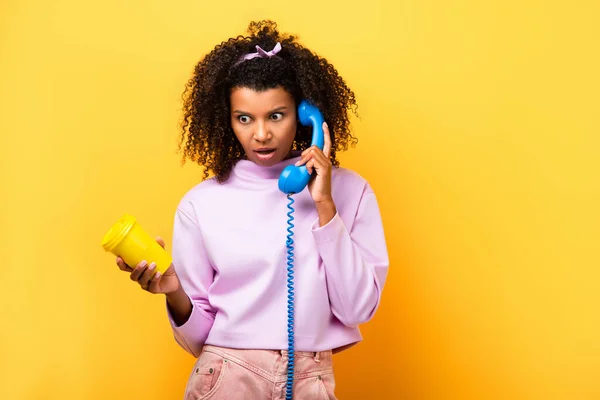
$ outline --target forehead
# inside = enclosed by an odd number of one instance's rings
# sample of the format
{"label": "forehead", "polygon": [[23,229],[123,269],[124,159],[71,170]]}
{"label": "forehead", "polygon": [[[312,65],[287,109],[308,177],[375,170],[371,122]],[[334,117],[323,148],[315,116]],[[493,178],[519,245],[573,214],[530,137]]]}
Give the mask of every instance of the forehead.
{"label": "forehead", "polygon": [[281,87],[273,88],[261,91],[257,91],[249,88],[242,87],[232,89],[230,99],[232,111],[238,110],[242,110],[246,112],[257,113],[257,114],[271,111],[276,108],[284,106],[289,107],[294,107],[294,100],[291,94],[282,88]]}

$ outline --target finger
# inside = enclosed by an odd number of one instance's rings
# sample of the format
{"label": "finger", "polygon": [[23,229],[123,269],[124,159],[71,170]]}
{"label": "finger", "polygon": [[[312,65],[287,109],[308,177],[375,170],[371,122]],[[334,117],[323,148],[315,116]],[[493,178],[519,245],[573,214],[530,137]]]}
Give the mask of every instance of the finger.
{"label": "finger", "polygon": [[321,164],[326,164],[328,160],[328,158],[322,151],[318,150],[311,153],[312,155],[312,159]]}
{"label": "finger", "polygon": [[295,166],[300,166],[304,164],[310,160],[313,156],[313,151],[310,150],[313,148],[308,148],[310,149],[305,150],[305,154],[302,156],[298,162],[296,162]]}
{"label": "finger", "polygon": [[160,281],[162,276],[159,270],[154,276],[150,282],[149,281],[148,291],[155,293],[159,292],[160,286]]}
{"label": "finger", "polygon": [[331,147],[331,143],[332,143],[331,139],[331,135],[328,126],[326,122],[323,123],[324,137],[324,147],[323,152],[325,156],[325,157],[329,158],[330,157]]}
{"label": "finger", "polygon": [[156,236],[156,240],[159,245],[164,249],[165,247],[165,242],[162,237],[158,236],[157,238]]}
{"label": "finger", "polygon": [[312,151],[315,146],[311,146],[307,148],[301,153],[302,158],[303,157],[307,155]]}
{"label": "finger", "polygon": [[320,152],[322,151],[317,145],[313,145],[305,149],[301,154],[301,156],[306,156],[316,151],[316,152]]}
{"label": "finger", "polygon": [[295,166],[300,166],[304,164],[305,164],[308,159],[309,158],[307,158],[303,156],[303,157],[300,158],[295,164]]}
{"label": "finger", "polygon": [[134,281],[138,281],[141,276],[146,269],[148,264],[147,265],[147,261],[143,260],[145,261],[140,262],[133,270],[130,276],[130,279]]}
{"label": "finger", "polygon": [[325,171],[331,168],[331,163],[330,159],[325,156],[322,152],[318,152],[314,151],[311,161],[313,161],[313,166],[318,172],[321,171]]}
{"label": "finger", "polygon": [[319,176],[327,176],[328,172],[328,170],[330,167],[326,160],[318,160],[314,159],[312,160],[313,164],[313,168]]}
{"label": "finger", "polygon": [[314,169],[314,161],[312,158],[311,160],[307,162],[306,167],[309,174],[312,174]]}
{"label": "finger", "polygon": [[143,289],[147,290],[149,286],[149,283],[152,279],[154,275],[156,269],[156,265],[153,261],[143,273],[138,281],[138,282]]}
{"label": "finger", "polygon": [[126,264],[123,259],[119,256],[117,256],[116,263],[118,266],[120,270],[130,272],[134,270]]}

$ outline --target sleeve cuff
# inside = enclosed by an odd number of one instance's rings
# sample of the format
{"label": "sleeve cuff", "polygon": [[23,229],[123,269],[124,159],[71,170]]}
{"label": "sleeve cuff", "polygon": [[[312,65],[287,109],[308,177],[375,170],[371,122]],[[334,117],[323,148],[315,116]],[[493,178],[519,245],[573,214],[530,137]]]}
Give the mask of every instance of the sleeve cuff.
{"label": "sleeve cuff", "polygon": [[211,328],[215,318],[191,301],[192,309],[190,316],[186,322],[179,326],[175,322],[167,304],[165,304],[167,311],[168,318],[174,333],[179,342],[193,354],[197,353],[197,343],[190,343],[190,339],[197,338],[206,338]]}
{"label": "sleeve cuff", "polygon": [[346,233],[346,227],[338,212],[337,211],[333,218],[326,224],[322,226],[319,226],[319,218],[316,219],[311,226],[311,230],[315,239],[316,239],[318,243],[322,243],[334,241],[338,239],[342,234]]}

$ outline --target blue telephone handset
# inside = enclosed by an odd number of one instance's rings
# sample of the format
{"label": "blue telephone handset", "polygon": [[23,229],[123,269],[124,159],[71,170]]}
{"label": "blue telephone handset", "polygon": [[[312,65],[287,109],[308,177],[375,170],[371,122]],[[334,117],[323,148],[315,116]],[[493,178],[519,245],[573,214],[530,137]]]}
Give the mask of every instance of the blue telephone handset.
{"label": "blue telephone handset", "polygon": [[[315,145],[323,151],[324,145],[324,134],[322,126],[324,119],[319,109],[305,100],[302,100],[298,107],[298,118],[301,124],[305,126],[312,126],[313,132],[311,146]],[[301,192],[307,185],[310,179],[310,176],[305,165],[297,167],[293,165],[288,165],[283,170],[279,178],[278,186],[281,191],[286,194],[293,194]]]}
{"label": "blue telephone handset", "polygon": [[[288,290],[287,303],[288,317],[287,321],[288,343],[288,361],[286,391],[286,400],[292,400],[295,363],[294,334],[294,279],[293,228],[293,216],[294,210],[293,206],[294,200],[292,195],[301,192],[307,185],[311,176],[308,172],[305,165],[300,166],[288,165],[284,169],[280,175],[278,183],[279,189],[288,196],[288,222],[286,246],[287,246],[287,286]],[[305,100],[302,100],[298,107],[298,118],[301,124],[305,126],[312,126],[312,139],[311,146],[315,145],[323,151],[324,145],[324,136],[323,125],[324,119],[319,109]]]}

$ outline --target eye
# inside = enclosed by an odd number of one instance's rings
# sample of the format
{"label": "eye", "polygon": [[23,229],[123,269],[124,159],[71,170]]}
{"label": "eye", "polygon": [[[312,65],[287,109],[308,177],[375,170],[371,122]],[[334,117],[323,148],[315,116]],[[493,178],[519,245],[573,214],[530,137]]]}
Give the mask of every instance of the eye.
{"label": "eye", "polygon": [[283,113],[279,112],[277,112],[270,115],[271,119],[272,120],[277,121],[282,119],[283,117]]}
{"label": "eye", "polygon": [[238,121],[243,124],[246,124],[250,122],[250,117],[246,115],[242,115],[238,116]]}

